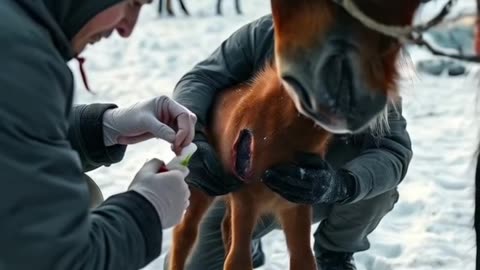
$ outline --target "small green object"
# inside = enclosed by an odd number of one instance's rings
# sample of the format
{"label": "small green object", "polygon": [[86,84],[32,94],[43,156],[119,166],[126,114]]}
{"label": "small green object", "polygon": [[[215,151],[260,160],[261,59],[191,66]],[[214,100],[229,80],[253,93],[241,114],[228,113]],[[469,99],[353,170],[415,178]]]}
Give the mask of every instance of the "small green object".
{"label": "small green object", "polygon": [[191,159],[192,155],[188,155],[185,159],[182,160],[180,164],[183,166],[188,167],[189,163]]}
{"label": "small green object", "polygon": [[188,167],[190,161],[192,156],[195,152],[197,149],[196,145],[193,143],[183,149],[181,154],[180,155],[175,157],[166,165],[167,169],[171,170],[177,168],[177,169],[181,169],[187,167]]}

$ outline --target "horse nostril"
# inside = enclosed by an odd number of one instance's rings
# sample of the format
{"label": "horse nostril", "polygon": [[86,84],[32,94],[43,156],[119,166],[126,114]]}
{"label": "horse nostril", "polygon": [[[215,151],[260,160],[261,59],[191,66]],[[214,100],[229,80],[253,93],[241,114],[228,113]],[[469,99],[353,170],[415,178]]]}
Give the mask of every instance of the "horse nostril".
{"label": "horse nostril", "polygon": [[308,92],[305,88],[298,80],[291,76],[286,76],[282,79],[292,87],[303,104],[305,106],[311,109],[313,106],[310,96]]}
{"label": "horse nostril", "polygon": [[344,113],[350,111],[350,109],[353,105],[352,103],[353,99],[352,95],[353,87],[352,80],[353,82],[353,73],[350,65],[347,58],[344,55],[334,54],[327,59],[322,70],[322,77],[325,81],[326,89],[332,102],[334,107]]}
{"label": "horse nostril", "polygon": [[234,173],[241,179],[245,181],[249,179],[246,179],[251,175],[252,171],[253,145],[254,144],[253,137],[253,133],[247,129],[243,129],[239,134],[236,141],[233,146],[234,164]]}

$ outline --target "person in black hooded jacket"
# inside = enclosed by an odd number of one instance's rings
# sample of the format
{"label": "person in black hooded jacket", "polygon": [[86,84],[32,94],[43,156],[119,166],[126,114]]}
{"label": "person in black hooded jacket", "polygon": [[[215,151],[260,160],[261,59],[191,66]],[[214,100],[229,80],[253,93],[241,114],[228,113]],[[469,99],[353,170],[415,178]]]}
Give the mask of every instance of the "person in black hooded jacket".
{"label": "person in black hooded jacket", "polygon": [[79,55],[88,44],[92,44],[116,31],[123,37],[129,37],[133,30],[141,7],[152,0],[1,0],[0,8],[0,108],[0,184],[0,269],[31,270],[139,270],[161,254],[162,230],[178,223],[188,203],[189,191],[184,179],[189,171],[180,169],[157,173],[164,163],[156,158],[148,162],[138,171],[127,192],[112,196],[93,209],[89,207],[91,199],[84,172],[121,161],[128,145],[156,137],[169,141],[177,154],[192,141],[196,116],[184,107],[165,96],[139,102],[130,107],[120,108],[113,104],[72,105],[73,93],[73,76],[66,62]]}

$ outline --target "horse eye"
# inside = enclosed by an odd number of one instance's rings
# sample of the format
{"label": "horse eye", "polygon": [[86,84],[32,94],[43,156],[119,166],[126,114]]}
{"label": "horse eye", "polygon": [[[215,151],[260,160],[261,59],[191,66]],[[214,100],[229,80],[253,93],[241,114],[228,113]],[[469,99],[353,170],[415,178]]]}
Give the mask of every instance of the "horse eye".
{"label": "horse eye", "polygon": [[386,40],[382,40],[379,45],[379,50],[384,53],[386,53],[392,50],[393,49],[397,48],[399,45],[398,40],[397,40],[393,38],[387,38]]}
{"label": "horse eye", "polygon": [[136,7],[134,8],[138,8],[142,6],[143,4],[143,3],[137,0],[134,0],[130,2],[131,6]]}

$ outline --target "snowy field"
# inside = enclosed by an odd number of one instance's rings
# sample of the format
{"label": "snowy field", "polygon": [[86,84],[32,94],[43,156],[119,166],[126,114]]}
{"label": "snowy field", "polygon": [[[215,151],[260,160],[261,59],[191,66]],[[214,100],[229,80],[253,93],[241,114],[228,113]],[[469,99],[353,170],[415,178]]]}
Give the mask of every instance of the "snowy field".
{"label": "snowy field", "polygon": [[[400,187],[400,199],[393,211],[388,214],[370,237],[371,249],[355,255],[359,270],[412,270],[470,270],[474,269],[475,250],[473,224],[473,178],[474,164],[472,160],[477,142],[477,118],[479,114],[475,109],[480,77],[477,66],[470,66],[468,75],[453,78],[445,76],[435,77],[414,71],[414,63],[420,59],[433,58],[427,52],[417,49],[410,49],[408,59],[402,62],[402,93],[404,97],[404,114],[413,143],[414,155],[407,177]],[[194,64],[205,57],[236,29],[248,22],[270,12],[270,0],[242,0],[244,15],[236,15],[233,8],[233,0],[224,1],[224,17],[215,16],[216,0],[197,1],[185,1],[193,16],[185,17],[175,4],[178,16],[173,18],[158,17],[156,13],[157,4],[145,8],[139,20],[138,27],[130,40],[121,39],[117,36],[88,49],[84,55],[87,60],[86,69],[90,84],[94,91],[93,95],[85,91],[81,82],[76,62],[70,63],[77,80],[76,103],[113,102],[121,106],[127,106],[139,100],[157,95],[170,95],[175,84]],[[108,168],[102,168],[89,174],[99,183],[106,197],[124,191],[136,172],[146,160],[155,157],[167,160],[174,156],[165,142],[153,140],[129,147],[124,162]],[[275,231],[263,239],[267,262],[260,270],[279,270],[288,269],[288,258],[282,231]],[[417,17],[420,21],[428,18],[443,1],[438,1],[425,7]],[[145,270],[162,270],[163,255],[148,266]],[[171,243],[171,230],[164,232],[163,254]],[[473,8],[473,0],[460,0],[462,7]]]}

